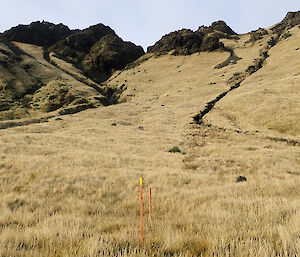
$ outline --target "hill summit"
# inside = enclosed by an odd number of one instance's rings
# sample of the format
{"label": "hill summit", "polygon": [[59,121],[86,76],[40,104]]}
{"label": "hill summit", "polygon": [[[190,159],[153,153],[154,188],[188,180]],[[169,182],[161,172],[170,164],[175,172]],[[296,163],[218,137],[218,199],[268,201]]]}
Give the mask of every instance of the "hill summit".
{"label": "hill summit", "polygon": [[97,24],[86,29],[78,31],[65,38],[49,48],[49,51],[53,51],[57,55],[74,64],[85,72],[85,74],[99,82],[106,80],[112,73],[113,70],[122,69],[128,64],[136,60],[145,53],[142,47],[129,42],[125,42],[119,37],[116,34],[111,28],[102,24]]}
{"label": "hill summit", "polygon": [[52,23],[43,21],[37,21],[27,25],[20,25],[13,27],[9,30],[5,31],[2,36],[6,39],[10,41],[14,41],[31,44],[48,47],[52,45],[73,33],[68,27],[60,23],[60,24],[56,25]]}
{"label": "hill summit", "polygon": [[172,50],[174,55],[189,55],[198,52],[213,51],[218,49],[222,49],[224,46],[220,41],[221,38],[232,38],[237,34],[223,21],[219,21],[212,23],[210,27],[202,26],[195,32],[189,29],[184,29],[170,33],[162,37],[154,46],[148,47],[148,53],[155,53],[159,55],[167,53]]}
{"label": "hill summit", "polygon": [[[112,71],[119,69],[123,69],[127,64],[136,60],[145,53],[142,47],[129,42],[125,42],[116,35],[115,31],[108,26],[101,24],[94,25],[82,30],[71,30],[66,26],[62,24],[55,24],[44,21],[37,21],[27,25],[19,25],[4,32],[1,36],[2,40],[13,41],[42,46],[46,53],[53,52],[59,57],[75,65],[82,70],[88,76],[99,82],[106,80],[111,75]],[[96,54],[96,50],[102,48],[100,52]]]}

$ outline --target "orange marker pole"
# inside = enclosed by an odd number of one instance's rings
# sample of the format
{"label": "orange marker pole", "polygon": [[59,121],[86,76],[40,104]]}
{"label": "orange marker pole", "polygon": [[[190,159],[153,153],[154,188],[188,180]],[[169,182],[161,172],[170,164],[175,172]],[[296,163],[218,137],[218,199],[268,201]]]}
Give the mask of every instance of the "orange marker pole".
{"label": "orange marker pole", "polygon": [[149,187],[149,220],[151,224],[152,222],[152,213],[151,198],[152,192],[151,191],[151,187]]}
{"label": "orange marker pole", "polygon": [[140,178],[140,244],[143,244],[143,198],[142,193],[143,195],[142,190],[142,175]]}

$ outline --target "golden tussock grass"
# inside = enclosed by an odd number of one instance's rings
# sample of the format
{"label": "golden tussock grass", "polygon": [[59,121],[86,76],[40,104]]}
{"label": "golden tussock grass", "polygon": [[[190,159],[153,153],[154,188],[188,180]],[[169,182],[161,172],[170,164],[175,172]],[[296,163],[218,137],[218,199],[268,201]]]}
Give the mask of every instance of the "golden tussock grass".
{"label": "golden tussock grass", "polygon": [[[283,140],[274,140],[274,138],[286,138],[299,140],[298,119],[290,129],[280,132],[277,127],[273,130],[253,121],[256,116],[249,111],[249,127],[243,112],[248,108],[257,108],[250,98],[253,87],[249,88],[249,105],[236,99],[245,97],[247,85],[238,89],[224,98],[206,118],[202,125],[189,124],[196,113],[208,102],[228,88],[226,81],[234,73],[246,66],[247,56],[242,54],[248,50],[241,48],[239,53],[244,59],[240,63],[215,71],[213,66],[227,57],[227,53],[206,53],[184,57],[165,56],[152,59],[111,79],[109,83],[116,86],[127,80],[128,89],[123,93],[122,99],[132,99],[125,103],[62,117],[62,121],[51,117],[50,122],[0,130],[0,256],[298,256],[300,252],[300,148]],[[144,179],[145,236],[143,246],[139,245],[139,176],[142,172]],[[148,186],[152,186],[153,224],[147,221]],[[177,145],[182,153],[169,153],[168,149]],[[235,183],[239,175],[247,177],[247,182]],[[291,84],[295,77],[287,75],[287,83]],[[271,55],[269,60],[271,64],[278,60]],[[269,70],[267,65],[260,71]],[[274,110],[277,104],[268,107]],[[230,104],[230,97],[236,105]],[[209,82],[217,82],[213,87]]]}

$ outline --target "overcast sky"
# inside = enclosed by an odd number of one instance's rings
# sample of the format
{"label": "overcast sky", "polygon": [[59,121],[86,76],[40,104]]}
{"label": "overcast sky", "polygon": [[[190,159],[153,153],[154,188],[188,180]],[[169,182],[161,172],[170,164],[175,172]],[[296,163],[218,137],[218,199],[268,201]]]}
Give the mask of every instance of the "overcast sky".
{"label": "overcast sky", "polygon": [[117,34],[125,40],[133,42],[146,48],[147,46],[152,45],[164,35],[170,32],[183,28],[187,28],[195,30],[201,25],[210,25],[213,21],[220,20],[224,20],[232,29],[238,33],[245,33],[260,27],[268,27],[282,20],[288,11],[296,11],[300,10],[300,0],[208,0],[204,1],[200,0],[7,0],[2,0],[1,6],[0,27],[1,32],[19,24],[28,24],[33,21],[42,20],[49,21],[55,23],[62,23],[73,29],[77,28],[82,29],[94,24],[101,23],[109,26],[116,31]]}

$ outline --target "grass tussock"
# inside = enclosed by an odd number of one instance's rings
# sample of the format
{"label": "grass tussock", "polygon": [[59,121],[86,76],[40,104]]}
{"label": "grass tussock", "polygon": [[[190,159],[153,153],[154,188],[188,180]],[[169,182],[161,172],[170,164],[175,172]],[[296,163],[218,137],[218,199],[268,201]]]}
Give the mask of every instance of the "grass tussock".
{"label": "grass tussock", "polygon": [[[96,123],[87,130],[83,129],[84,123],[78,123],[77,131],[81,131],[76,137],[66,136],[65,132],[70,135],[74,128],[69,126],[67,117],[64,124],[58,123],[54,119],[47,124],[41,124],[4,131],[1,141],[0,190],[1,203],[0,228],[0,256],[7,256],[150,256],[246,256],[293,256],[299,253],[298,226],[300,219],[300,204],[298,200],[300,176],[295,173],[300,164],[295,156],[299,154],[299,147],[292,147],[270,139],[263,139],[258,145],[256,137],[220,130],[214,127],[199,126],[186,137],[185,149],[189,149],[182,160],[166,153],[160,139],[153,137],[144,140],[142,144],[149,145],[148,139],[159,150],[160,159],[154,156],[150,159],[152,149],[141,147],[145,159],[134,153],[136,146],[135,141],[129,141],[125,144],[114,146],[104,137],[99,140],[98,135],[106,131],[108,138],[115,132],[106,129],[111,127],[109,119],[104,121],[106,125],[98,128]],[[132,167],[141,167],[143,164],[148,168],[144,173],[144,231],[145,235],[143,245],[139,245],[139,173],[132,172]],[[147,218],[148,206],[147,186],[152,186],[152,208],[153,222],[150,224]],[[131,149],[129,153],[124,150],[121,156],[105,150],[111,147]],[[236,183],[235,178],[242,173],[247,176],[248,183]],[[135,126],[125,126],[118,131],[125,134],[135,131]],[[162,168],[165,162],[169,163],[172,167]],[[204,143],[201,134],[206,134],[205,140],[211,143]],[[64,133],[59,132],[58,128],[64,126]],[[99,149],[99,142],[106,147]],[[239,144],[233,144],[235,138]],[[152,162],[153,157],[159,162]]]}
{"label": "grass tussock", "polygon": [[168,152],[173,153],[181,153],[181,151],[178,146],[175,146],[171,148],[168,150]]}
{"label": "grass tussock", "polygon": [[[245,36],[241,35],[240,47],[237,51],[242,60],[219,71],[211,72],[216,64],[226,60],[228,54],[220,52],[178,57],[168,56],[152,58],[138,66],[115,74],[108,83],[116,86],[126,80],[127,92],[121,95],[122,104],[64,116],[59,122],[54,117],[43,123],[25,124],[0,130],[0,256],[174,256],[271,256],[300,256],[300,250],[300,181],[299,117],[297,82],[299,70],[295,58],[284,57],[286,53],[294,56],[299,37],[295,30],[294,35],[280,44],[295,43],[280,56],[279,47],[272,48],[268,61],[258,73],[254,73],[243,85],[225,96],[205,117],[201,125],[190,124],[193,116],[228,88],[225,82],[235,73],[243,71],[257,58],[259,44],[244,47]],[[139,245],[139,175],[143,174],[144,192],[144,243]],[[152,224],[148,220],[148,189],[151,185],[152,191]],[[167,151],[171,145],[179,146],[186,154],[171,154]],[[280,124],[289,124],[289,128],[283,135],[278,129]],[[235,183],[238,176],[246,176],[247,183]],[[291,112],[287,112],[287,99],[292,105]],[[273,86],[269,83],[276,85],[276,91],[265,91]],[[210,81],[217,81],[213,87],[209,86]],[[290,123],[284,121],[294,116]],[[285,91],[284,85],[292,85]],[[145,130],[137,129],[142,124]],[[283,105],[276,104],[279,99]],[[182,72],[178,73],[178,64]]]}

